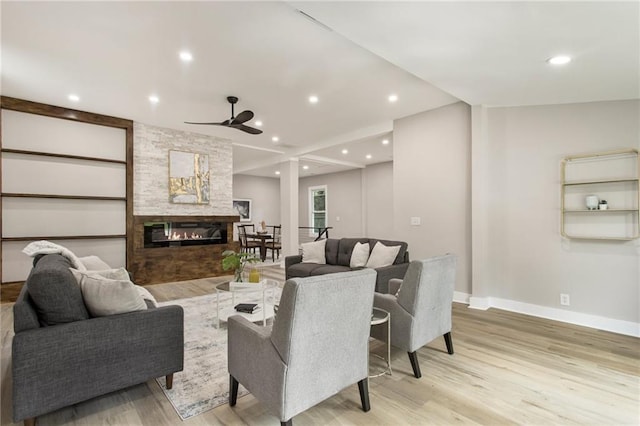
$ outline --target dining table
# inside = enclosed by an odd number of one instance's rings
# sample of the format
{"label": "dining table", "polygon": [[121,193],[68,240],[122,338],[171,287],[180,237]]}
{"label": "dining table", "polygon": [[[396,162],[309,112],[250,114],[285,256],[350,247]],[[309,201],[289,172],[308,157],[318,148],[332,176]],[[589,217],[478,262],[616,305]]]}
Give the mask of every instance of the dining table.
{"label": "dining table", "polygon": [[247,239],[258,240],[260,245],[260,258],[263,263],[266,258],[266,251],[267,249],[266,244],[268,240],[273,240],[273,235],[268,233],[256,232],[258,233],[247,234]]}

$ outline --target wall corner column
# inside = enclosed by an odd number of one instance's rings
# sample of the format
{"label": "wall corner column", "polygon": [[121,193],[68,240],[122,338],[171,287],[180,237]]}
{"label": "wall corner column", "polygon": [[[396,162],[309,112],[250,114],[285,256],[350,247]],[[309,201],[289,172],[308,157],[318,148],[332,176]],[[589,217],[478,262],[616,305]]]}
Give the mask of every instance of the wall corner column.
{"label": "wall corner column", "polygon": [[472,185],[471,192],[472,220],[472,282],[471,287],[472,293],[468,303],[470,308],[486,310],[490,307],[488,268],[489,257],[488,252],[489,243],[488,239],[489,199],[489,169],[488,108],[483,105],[477,105],[471,108],[472,133],[471,154],[471,178]]}
{"label": "wall corner column", "polygon": [[282,234],[282,256],[298,255],[299,250],[299,236],[298,232],[299,220],[299,162],[297,158],[292,158],[287,161],[280,163],[280,203]]}

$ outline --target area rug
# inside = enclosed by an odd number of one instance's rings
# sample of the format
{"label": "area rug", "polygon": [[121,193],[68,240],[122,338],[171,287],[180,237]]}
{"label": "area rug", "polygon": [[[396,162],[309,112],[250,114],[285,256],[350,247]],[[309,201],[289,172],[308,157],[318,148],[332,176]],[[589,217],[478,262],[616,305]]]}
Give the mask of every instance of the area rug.
{"label": "area rug", "polygon": [[[216,328],[216,294],[176,300],[158,304],[162,306],[167,305],[181,305],[184,310],[184,371],[174,374],[173,388],[167,391],[164,377],[156,380],[180,417],[184,420],[203,413],[228,402],[229,378],[227,367],[227,322],[221,322],[220,330]],[[221,303],[228,307],[231,303],[231,295],[223,292],[220,296]],[[241,385],[238,392],[238,397],[249,394]],[[252,300],[243,298],[243,302]]]}

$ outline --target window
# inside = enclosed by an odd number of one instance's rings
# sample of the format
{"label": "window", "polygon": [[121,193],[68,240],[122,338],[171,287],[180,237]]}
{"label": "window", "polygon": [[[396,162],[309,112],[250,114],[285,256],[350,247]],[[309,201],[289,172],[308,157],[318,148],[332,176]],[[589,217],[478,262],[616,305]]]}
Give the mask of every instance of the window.
{"label": "window", "polygon": [[309,209],[310,215],[309,226],[310,226],[316,229],[310,230],[310,234],[315,235],[319,234],[317,228],[323,228],[327,226],[327,187],[324,186],[309,187],[309,195],[310,205]]}

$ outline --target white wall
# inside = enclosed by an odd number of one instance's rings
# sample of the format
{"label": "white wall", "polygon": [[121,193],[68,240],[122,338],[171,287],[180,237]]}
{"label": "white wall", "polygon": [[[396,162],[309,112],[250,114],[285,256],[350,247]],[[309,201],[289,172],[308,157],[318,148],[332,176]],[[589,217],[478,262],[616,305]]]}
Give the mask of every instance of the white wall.
{"label": "white wall", "polygon": [[[233,199],[252,199],[252,219],[250,223],[257,225],[264,220],[267,225],[279,225],[281,221],[280,212],[280,186],[279,179],[273,178],[244,175],[233,175]],[[234,227],[234,238],[237,239],[236,230]]]}
{"label": "white wall", "polygon": [[[640,324],[640,262],[638,241],[620,242],[567,240],[560,237],[560,162],[565,156],[624,148],[640,148],[640,101],[621,101],[563,105],[488,109],[488,164],[486,176],[489,186],[487,242],[489,264],[486,270],[489,296]],[[567,307],[559,304],[559,293],[570,294],[571,305]]]}
{"label": "white wall", "polygon": [[[461,102],[394,121],[393,206],[394,238],[407,241],[411,259],[416,260],[451,252],[458,256],[456,292],[471,293],[470,275],[471,271],[471,189],[470,174],[471,144],[470,107]],[[410,223],[411,216],[420,218],[421,225],[413,227]]]}
{"label": "white wall", "polygon": [[299,227],[309,226],[309,187],[327,185],[327,205],[328,213],[327,218],[328,226],[334,228],[329,231],[330,238],[355,237],[364,236],[364,229],[362,217],[362,178],[361,169],[302,178],[299,181]]}

